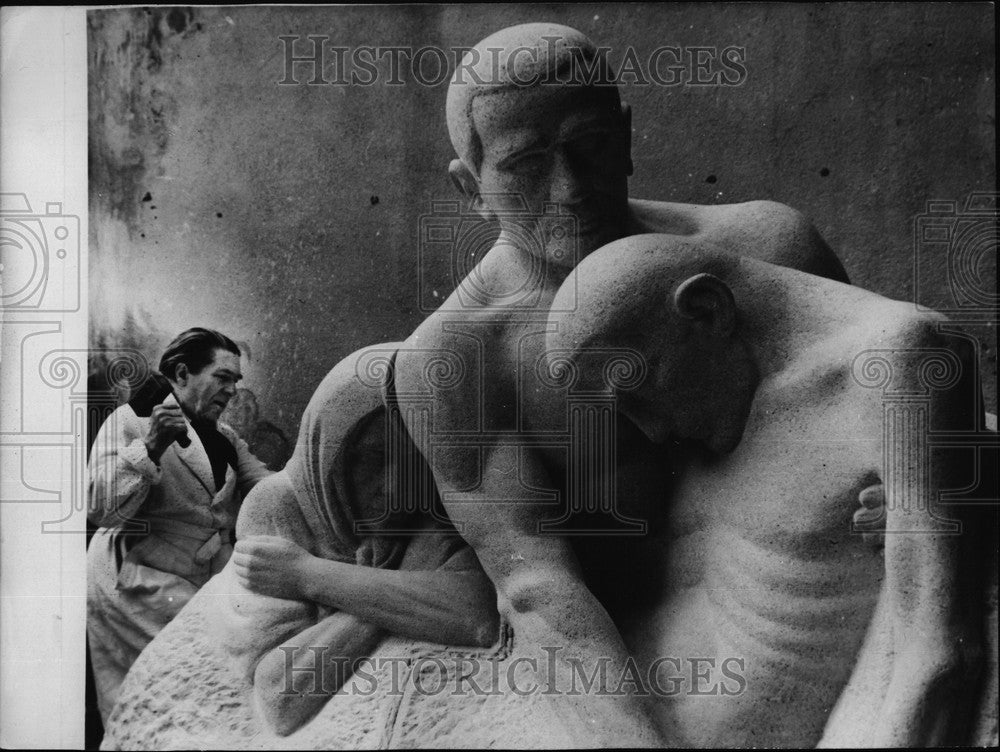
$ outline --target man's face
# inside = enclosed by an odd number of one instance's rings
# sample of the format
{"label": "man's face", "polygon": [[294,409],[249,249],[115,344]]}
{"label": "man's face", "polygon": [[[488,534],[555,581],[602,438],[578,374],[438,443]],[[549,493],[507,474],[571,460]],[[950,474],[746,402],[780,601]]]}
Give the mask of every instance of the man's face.
{"label": "man's face", "polygon": [[230,400],[236,393],[238,380],[242,379],[239,356],[225,349],[215,349],[213,361],[198,373],[193,375],[183,363],[176,369],[175,392],[178,400],[190,419],[207,422],[214,425]]}
{"label": "man's face", "polygon": [[488,194],[513,194],[522,198],[533,218],[541,214],[546,203],[558,204],[562,214],[569,213],[575,218],[575,234],[564,235],[555,227],[574,228],[574,224],[544,219],[535,223],[544,247],[525,249],[564,266],[571,266],[601,245],[624,235],[627,221],[627,179],[630,168],[628,123],[610,90],[593,87],[554,85],[508,90],[479,96],[473,101],[472,116],[483,150],[478,183],[489,210],[496,214],[514,241],[525,234],[516,230],[524,225],[510,219],[513,202]]}

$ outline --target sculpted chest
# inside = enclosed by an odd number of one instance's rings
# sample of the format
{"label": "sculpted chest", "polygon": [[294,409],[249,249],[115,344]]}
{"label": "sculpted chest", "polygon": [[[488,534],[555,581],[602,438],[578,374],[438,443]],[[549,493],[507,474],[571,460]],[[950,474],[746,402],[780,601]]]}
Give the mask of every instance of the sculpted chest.
{"label": "sculpted chest", "polygon": [[852,531],[852,516],[859,506],[858,497],[861,491],[877,481],[877,476],[872,470],[873,448],[870,443],[827,435],[817,430],[807,434],[778,427],[745,437],[729,456],[692,458],[678,467],[678,482],[671,527],[680,530],[707,529],[725,530],[764,549],[799,556],[820,556],[836,553],[838,546],[860,546],[860,536]]}
{"label": "sculpted chest", "polygon": [[439,323],[445,345],[428,352],[424,359],[423,377],[438,402],[461,408],[447,420],[447,427],[454,430],[511,433],[527,433],[565,430],[565,389],[558,381],[546,377],[544,358],[547,321],[544,313],[528,313],[510,317],[473,319],[456,316],[452,319],[441,317]]}

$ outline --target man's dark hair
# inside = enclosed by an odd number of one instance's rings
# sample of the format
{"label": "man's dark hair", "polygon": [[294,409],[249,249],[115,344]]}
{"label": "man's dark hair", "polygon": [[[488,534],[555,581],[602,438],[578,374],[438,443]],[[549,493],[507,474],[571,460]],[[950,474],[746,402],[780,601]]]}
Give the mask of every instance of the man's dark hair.
{"label": "man's dark hair", "polygon": [[224,349],[240,357],[241,351],[235,342],[225,335],[217,331],[200,327],[194,327],[179,334],[167,347],[160,360],[159,372],[172,381],[176,378],[176,367],[183,362],[191,374],[198,374],[213,361],[215,349]]}

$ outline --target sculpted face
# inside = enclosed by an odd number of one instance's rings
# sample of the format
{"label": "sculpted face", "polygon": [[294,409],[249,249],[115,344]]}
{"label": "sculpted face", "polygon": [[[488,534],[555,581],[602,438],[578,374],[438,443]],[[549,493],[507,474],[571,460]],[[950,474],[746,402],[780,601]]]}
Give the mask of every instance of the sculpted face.
{"label": "sculpted face", "polygon": [[[645,348],[648,371],[647,379],[635,390],[617,393],[619,410],[654,443],[662,443],[670,439],[699,441],[711,451],[722,454],[731,452],[740,442],[758,379],[745,344],[738,336],[722,335],[696,323],[676,339],[666,336]],[[667,334],[661,329],[658,334]]]}
{"label": "sculpted face", "polygon": [[388,509],[388,500],[386,492],[386,449],[385,434],[381,421],[371,421],[362,432],[354,437],[350,457],[350,469],[354,495],[352,502],[357,520],[370,520],[381,519]]}
{"label": "sculpted face", "polygon": [[541,218],[534,223],[544,246],[526,249],[560,265],[571,266],[596,248],[625,234],[627,215],[627,178],[630,173],[628,118],[618,106],[617,93],[596,87],[560,85],[541,85],[523,89],[509,88],[475,97],[472,107],[472,119],[483,149],[478,179],[479,189],[484,196],[484,209],[495,215],[514,238],[525,234],[508,218],[515,203],[492,194],[511,194],[522,197],[533,218],[541,214],[546,203],[555,203],[577,220],[573,223]]}
{"label": "sculpted face", "polygon": [[670,377],[660,373],[659,367],[654,367],[643,384],[633,390],[616,393],[618,410],[641,431],[652,443],[662,443],[673,437],[677,438],[678,432],[671,414],[671,402],[668,398],[672,393],[664,390],[663,383],[670,381]]}
{"label": "sculpted face", "polygon": [[175,390],[178,401],[191,419],[203,421],[213,425],[217,423],[220,415],[236,393],[238,381],[242,379],[240,364],[240,356],[218,347],[214,354],[214,360],[197,374],[192,374],[184,363],[179,364],[176,369]]}

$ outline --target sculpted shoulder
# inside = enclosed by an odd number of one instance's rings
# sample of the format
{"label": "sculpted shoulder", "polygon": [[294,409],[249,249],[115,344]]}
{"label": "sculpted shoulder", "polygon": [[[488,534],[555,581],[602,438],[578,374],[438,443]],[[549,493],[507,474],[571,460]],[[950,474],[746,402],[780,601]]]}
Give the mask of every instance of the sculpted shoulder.
{"label": "sculpted shoulder", "polygon": [[[514,362],[516,346],[526,330],[545,322],[549,305],[558,287],[558,280],[536,280],[539,271],[527,268],[523,258],[500,246],[495,246],[467,277],[460,282],[442,305],[422,322],[400,348],[396,363],[397,377],[415,387],[434,363],[443,368],[451,360],[465,373],[465,386],[474,386],[479,383],[479,375],[487,371],[492,388],[500,388],[515,378]],[[456,391],[461,392],[464,388],[458,384]]]}
{"label": "sculpted shoulder", "polygon": [[772,235],[796,236],[811,226],[803,213],[789,206],[775,201],[759,200],[733,204],[704,205],[634,199],[629,202],[632,219],[636,227],[636,234],[643,232],[683,235],[702,235],[715,240],[738,233],[765,234],[765,228]]}
{"label": "sculpted shoulder", "polygon": [[[444,305],[426,318],[400,347],[396,357],[395,374],[397,389],[402,393],[416,394],[427,393],[432,381],[438,380],[447,385],[457,382],[438,393],[438,397],[452,401],[473,389],[479,384],[486,363],[496,360],[496,353],[503,348],[508,328],[508,317],[501,311],[460,305],[453,295]],[[499,373],[490,373],[490,379],[499,378]]]}
{"label": "sculpted shoulder", "polygon": [[[946,315],[931,311],[915,311],[911,304],[892,301],[895,305],[907,309],[888,329],[887,334],[901,351],[908,353],[919,369],[943,369],[938,375],[929,376],[933,382],[945,379],[944,370],[957,370],[963,378],[972,375],[977,367],[975,348],[967,338],[959,334],[948,332],[947,325],[951,322]],[[919,379],[924,379],[927,374],[918,374]],[[929,361],[935,362],[939,365],[932,365]]]}
{"label": "sculpted shoulder", "polygon": [[949,323],[947,316],[931,311],[919,311],[912,303],[890,299],[858,287],[832,287],[828,282],[820,281],[817,285],[801,288],[798,292],[826,298],[818,303],[824,310],[828,330],[827,335],[816,340],[817,346],[825,347],[829,352],[840,352],[843,347],[849,348],[855,353],[904,353],[929,352],[946,349],[966,358],[965,344],[961,339],[942,332],[942,326]]}
{"label": "sculpted shoulder", "polygon": [[640,200],[630,200],[634,233],[654,232],[680,235],[702,240],[737,255],[746,256],[844,282],[849,281],[843,266],[812,224],[802,212],[776,201],[758,200],[736,204],[700,205]]}
{"label": "sculpted shoulder", "polygon": [[962,422],[971,422],[978,392],[976,384],[977,362],[975,348],[963,335],[949,332],[945,326],[950,322],[943,314],[915,310],[912,304],[882,299],[876,307],[858,313],[859,327],[866,335],[863,340],[860,336],[853,357],[852,369],[854,380],[880,401],[889,393],[923,395]]}
{"label": "sculpted shoulder", "polygon": [[897,349],[901,351],[946,349],[965,352],[966,348],[963,340],[947,335],[941,328],[949,323],[949,319],[946,315],[932,311],[919,310],[912,303],[888,299],[871,293],[874,304],[863,313],[859,312],[856,317],[867,319],[866,325],[870,333],[870,342],[886,349]]}

